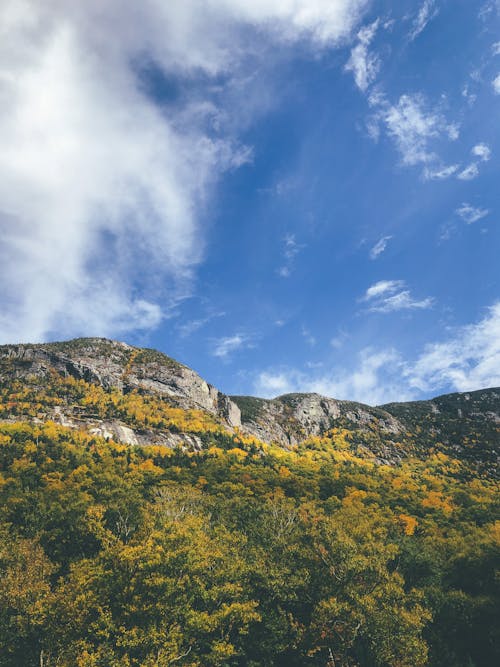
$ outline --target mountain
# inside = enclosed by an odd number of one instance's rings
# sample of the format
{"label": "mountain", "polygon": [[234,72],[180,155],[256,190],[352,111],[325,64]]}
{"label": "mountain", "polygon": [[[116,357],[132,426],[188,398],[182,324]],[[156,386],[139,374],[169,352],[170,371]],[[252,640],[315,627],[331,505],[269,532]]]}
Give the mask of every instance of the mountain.
{"label": "mountain", "polygon": [[486,389],[472,392],[447,394],[428,401],[394,403],[373,407],[354,402],[337,400],[316,394],[288,394],[269,400],[245,396],[230,396],[241,410],[242,428],[262,440],[276,442],[284,446],[295,445],[312,436],[320,436],[334,428],[346,429],[350,435],[350,441],[357,452],[374,453],[380,462],[393,463],[408,454],[426,456],[431,451],[441,451],[450,456],[468,459],[473,464],[480,463],[484,469],[495,470],[498,464],[500,437],[500,389]]}
{"label": "mountain", "polygon": [[[272,399],[225,395],[186,366],[155,350],[138,348],[119,342],[101,338],[81,338],[60,343],[4,345],[0,347],[0,387],[2,391],[1,418],[8,419],[52,420],[73,428],[85,428],[93,433],[131,444],[160,444],[171,446],[182,444],[198,449],[207,444],[207,434],[216,430],[230,434],[238,433],[287,448],[294,447],[310,439],[344,433],[353,452],[381,463],[394,464],[408,456],[424,457],[436,451],[467,460],[485,472],[494,473],[497,465],[500,428],[500,388],[442,396],[429,401],[389,404],[377,407],[311,394],[288,394]],[[184,413],[171,413],[176,409]]]}
{"label": "mountain", "polygon": [[500,389],[446,395],[427,401],[370,406],[311,394],[288,394],[271,400],[224,395],[189,368],[160,353],[100,338],[88,338],[40,345],[5,345],[0,351],[0,667],[95,667],[99,665],[210,667],[484,667],[500,664],[498,564],[500,551],[499,484],[495,477],[498,452]]}
{"label": "mountain", "polygon": [[[70,427],[84,426],[98,434],[131,444],[145,444],[152,443],[176,446],[182,439],[168,429],[162,434],[160,429],[133,429],[135,420],[108,408],[105,415],[95,410],[92,401],[78,400],[70,391],[72,380],[100,388],[108,395],[113,392],[126,396],[135,392],[146,397],[154,398],[180,410],[197,410],[214,417],[221,426],[230,429],[241,425],[239,408],[227,397],[186,366],[155,350],[137,348],[124,343],[101,338],[81,338],[69,341],[43,344],[0,345],[0,384],[4,393],[4,417],[22,417],[23,411],[14,400],[15,414],[7,408],[9,389],[22,387],[37,403],[47,387],[60,400],[53,402],[43,402],[37,414],[25,415],[46,421],[50,419]],[[200,444],[189,431],[186,435],[188,443],[196,446]],[[24,400],[25,408],[30,402]]]}

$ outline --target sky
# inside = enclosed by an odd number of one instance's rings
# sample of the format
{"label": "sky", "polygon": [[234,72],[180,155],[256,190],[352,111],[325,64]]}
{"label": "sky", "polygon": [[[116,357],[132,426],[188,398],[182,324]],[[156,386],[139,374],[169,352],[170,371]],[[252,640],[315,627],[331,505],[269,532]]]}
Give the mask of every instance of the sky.
{"label": "sky", "polygon": [[104,336],[160,350],[188,365],[225,393],[271,397],[298,390],[374,404],[500,386],[500,123],[500,4],[499,0],[159,0],[68,3],[61,0],[3,0],[0,17],[0,343],[55,341],[78,336]]}

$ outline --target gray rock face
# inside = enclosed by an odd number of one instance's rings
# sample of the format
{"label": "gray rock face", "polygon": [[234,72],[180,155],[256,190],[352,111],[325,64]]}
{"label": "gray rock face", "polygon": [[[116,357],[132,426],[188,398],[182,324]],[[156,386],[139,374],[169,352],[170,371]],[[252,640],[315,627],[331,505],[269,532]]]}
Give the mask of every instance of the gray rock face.
{"label": "gray rock face", "polygon": [[201,409],[217,416],[231,427],[241,426],[240,409],[230,399],[204,380],[193,370],[156,351],[132,347],[124,343],[98,338],[88,338],[65,342],[36,345],[22,345],[0,346],[0,380],[14,377],[43,376],[54,371],[64,376],[70,376],[103,386],[108,389],[114,387],[124,392],[136,389],[168,397],[176,406],[186,409]]}
{"label": "gray rock face", "polygon": [[329,398],[313,393],[308,394],[290,394],[281,396],[271,400],[257,399],[252,397],[232,396],[232,400],[239,405],[242,415],[242,427],[244,431],[266,442],[274,442],[281,445],[289,446],[297,444],[309,436],[319,436],[333,427],[347,425],[360,429],[376,426],[388,434],[397,435],[403,428],[400,422],[386,411],[356,403]]}
{"label": "gray rock face", "polygon": [[[237,427],[262,441],[288,447],[298,444],[311,436],[319,436],[333,428],[347,429],[349,444],[353,452],[381,463],[396,464],[404,456],[426,456],[430,448],[452,456],[466,459],[489,475],[495,474],[500,455],[500,388],[437,397],[429,401],[394,403],[376,407],[326,397],[316,394],[288,394],[269,400],[246,396],[227,396],[201,378],[196,372],[159,352],[101,338],[83,338],[60,343],[0,346],[0,382],[8,387],[13,380],[27,378],[31,386],[37,386],[36,378],[49,378],[53,374],[72,377],[127,393],[133,390],[164,398],[169,405],[185,409],[198,409],[213,415],[219,423],[229,431]],[[62,394],[56,402],[35,417],[40,420],[52,419],[69,428],[82,428],[97,435],[133,445],[154,444],[187,447],[195,450],[202,447],[202,439],[195,433],[181,433],[173,429],[136,428],[133,423],[124,423],[117,414],[108,413],[105,419],[70,404]],[[6,413],[4,419],[33,419],[18,412]]]}

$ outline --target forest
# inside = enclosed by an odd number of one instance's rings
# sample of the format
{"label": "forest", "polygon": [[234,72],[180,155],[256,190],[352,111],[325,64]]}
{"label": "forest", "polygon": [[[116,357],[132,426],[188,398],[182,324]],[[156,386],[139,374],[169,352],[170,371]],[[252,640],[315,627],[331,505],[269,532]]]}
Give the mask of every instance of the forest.
{"label": "forest", "polygon": [[[5,419],[0,424],[0,578],[0,667],[146,667],[174,665],[185,667],[327,667],[489,667],[500,663],[498,572],[500,533],[498,484],[490,477],[472,473],[463,462],[431,449],[426,460],[408,457],[398,466],[381,465],[357,456],[349,445],[350,434],[338,428],[287,450],[236,433],[228,434],[200,416],[165,408],[172,423],[180,417],[203,433],[204,449],[128,446],[48,421]],[[83,399],[95,406],[105,395],[95,388]],[[141,407],[145,401],[133,395],[114,402]],[[17,410],[11,395],[3,410]],[[33,410],[51,398],[47,394]],[[85,385],[72,382],[75,391]]]}

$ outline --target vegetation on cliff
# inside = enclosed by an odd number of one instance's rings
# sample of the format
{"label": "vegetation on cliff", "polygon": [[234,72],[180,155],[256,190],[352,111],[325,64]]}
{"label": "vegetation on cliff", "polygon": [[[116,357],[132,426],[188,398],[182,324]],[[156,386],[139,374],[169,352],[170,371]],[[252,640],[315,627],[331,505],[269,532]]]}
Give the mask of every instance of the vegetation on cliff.
{"label": "vegetation on cliff", "polygon": [[379,466],[351,454],[345,431],[314,439],[291,451],[243,440],[232,442],[214,430],[206,448],[199,452],[161,447],[128,447],[54,424],[3,423],[0,430],[0,501],[3,508],[1,527],[0,665],[119,666],[123,665],[246,666],[358,665],[367,667],[468,666],[485,667],[498,663],[498,599],[494,567],[498,562],[499,530],[496,484],[488,479],[471,478],[463,464],[438,452],[425,462],[412,458],[399,467]]}

